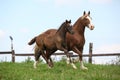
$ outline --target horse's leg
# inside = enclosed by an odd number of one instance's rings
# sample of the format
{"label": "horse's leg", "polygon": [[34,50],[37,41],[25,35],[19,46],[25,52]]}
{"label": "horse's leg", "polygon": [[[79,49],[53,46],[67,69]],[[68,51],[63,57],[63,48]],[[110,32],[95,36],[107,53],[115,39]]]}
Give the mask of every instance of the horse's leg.
{"label": "horse's leg", "polygon": [[82,52],[77,49],[79,48],[75,47],[74,46],[73,51],[79,55],[80,64],[81,64],[80,68],[83,70],[87,70],[88,68],[84,66],[82,59]]}

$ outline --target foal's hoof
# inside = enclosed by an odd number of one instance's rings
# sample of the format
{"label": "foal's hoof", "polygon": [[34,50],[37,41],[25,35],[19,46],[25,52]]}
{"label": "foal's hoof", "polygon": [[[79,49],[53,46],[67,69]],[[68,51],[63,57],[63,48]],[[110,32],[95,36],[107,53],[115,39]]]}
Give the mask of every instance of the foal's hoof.
{"label": "foal's hoof", "polygon": [[52,69],[53,65],[48,65],[48,68],[51,69]]}
{"label": "foal's hoof", "polygon": [[74,65],[76,64],[71,63],[71,64],[74,69],[76,69],[78,68]]}
{"label": "foal's hoof", "polygon": [[80,68],[83,70],[88,70],[88,68],[83,66],[83,67]]}
{"label": "foal's hoof", "polygon": [[35,70],[37,67],[34,67]]}
{"label": "foal's hoof", "polygon": [[67,65],[71,63],[68,61],[66,61]]}
{"label": "foal's hoof", "polygon": [[36,65],[33,65],[33,68],[36,69],[37,68]]}
{"label": "foal's hoof", "polygon": [[52,67],[50,66],[47,67],[50,69],[52,69]]}
{"label": "foal's hoof", "polygon": [[77,69],[76,65],[74,68],[73,66],[73,69]]}

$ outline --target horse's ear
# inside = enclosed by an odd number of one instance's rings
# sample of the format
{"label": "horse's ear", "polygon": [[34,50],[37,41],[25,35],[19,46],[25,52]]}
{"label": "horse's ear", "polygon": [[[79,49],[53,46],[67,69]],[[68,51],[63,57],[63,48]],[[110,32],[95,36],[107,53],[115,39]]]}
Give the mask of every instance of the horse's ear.
{"label": "horse's ear", "polygon": [[65,22],[68,23],[69,21],[68,22],[67,18]]}
{"label": "horse's ear", "polygon": [[90,15],[90,11],[89,10],[88,15]]}
{"label": "horse's ear", "polygon": [[83,15],[85,15],[87,13],[84,11]]}

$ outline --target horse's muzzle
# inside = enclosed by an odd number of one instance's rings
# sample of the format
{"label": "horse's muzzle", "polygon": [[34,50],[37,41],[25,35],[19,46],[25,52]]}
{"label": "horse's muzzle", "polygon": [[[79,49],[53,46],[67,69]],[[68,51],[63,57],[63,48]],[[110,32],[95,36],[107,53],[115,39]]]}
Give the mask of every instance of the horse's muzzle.
{"label": "horse's muzzle", "polygon": [[93,30],[94,28],[94,26],[92,26],[91,25],[90,30]]}
{"label": "horse's muzzle", "polygon": [[89,23],[88,27],[91,31],[92,30],[94,29],[94,25],[90,25]]}

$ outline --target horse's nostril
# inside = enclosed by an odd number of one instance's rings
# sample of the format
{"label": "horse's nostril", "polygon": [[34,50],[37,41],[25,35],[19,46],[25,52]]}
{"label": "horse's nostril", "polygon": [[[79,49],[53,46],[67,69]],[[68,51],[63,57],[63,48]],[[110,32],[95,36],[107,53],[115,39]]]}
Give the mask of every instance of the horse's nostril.
{"label": "horse's nostril", "polygon": [[92,30],[96,27],[92,26]]}

